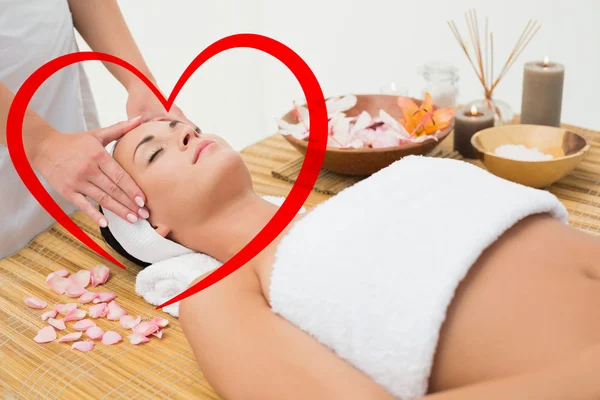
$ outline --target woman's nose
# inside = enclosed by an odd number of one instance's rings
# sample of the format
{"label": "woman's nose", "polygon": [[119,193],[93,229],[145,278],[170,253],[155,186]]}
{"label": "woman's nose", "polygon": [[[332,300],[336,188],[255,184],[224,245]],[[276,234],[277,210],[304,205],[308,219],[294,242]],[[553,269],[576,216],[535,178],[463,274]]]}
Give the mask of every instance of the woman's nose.
{"label": "woman's nose", "polygon": [[182,129],[182,130],[179,137],[179,144],[178,142],[181,151],[184,151],[189,147],[190,143],[195,136],[194,132],[192,130],[188,129]]}

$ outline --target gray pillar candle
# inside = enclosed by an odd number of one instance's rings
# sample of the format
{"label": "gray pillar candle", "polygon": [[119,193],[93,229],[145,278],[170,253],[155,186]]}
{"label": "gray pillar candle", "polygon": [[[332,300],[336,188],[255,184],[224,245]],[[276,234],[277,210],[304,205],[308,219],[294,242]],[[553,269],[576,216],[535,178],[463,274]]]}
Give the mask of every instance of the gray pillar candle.
{"label": "gray pillar candle", "polygon": [[565,69],[563,65],[552,62],[548,62],[547,56],[544,61],[530,62],[525,64],[524,70],[521,115],[520,120],[521,124],[545,125],[550,126],[559,127],[561,122],[561,113],[563,92],[564,72]]}
{"label": "gray pillar candle", "polygon": [[481,130],[494,126],[495,118],[494,111],[487,109],[478,109],[474,106],[459,108],[455,116],[454,135],[454,150],[459,152],[464,158],[477,158],[475,150],[471,144],[471,139],[474,134]]}

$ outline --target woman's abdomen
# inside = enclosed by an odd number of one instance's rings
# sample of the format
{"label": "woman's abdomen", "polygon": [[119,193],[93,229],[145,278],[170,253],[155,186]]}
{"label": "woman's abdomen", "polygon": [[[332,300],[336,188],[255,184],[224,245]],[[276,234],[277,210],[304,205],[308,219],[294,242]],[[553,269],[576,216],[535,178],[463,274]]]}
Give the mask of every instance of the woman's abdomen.
{"label": "woman's abdomen", "polygon": [[430,382],[430,391],[434,392],[468,384],[527,371],[549,364],[598,342],[600,335],[600,268],[588,260],[600,260],[600,243],[598,239],[569,227],[543,214],[527,218],[516,225],[485,251],[461,284],[451,305],[442,329]]}

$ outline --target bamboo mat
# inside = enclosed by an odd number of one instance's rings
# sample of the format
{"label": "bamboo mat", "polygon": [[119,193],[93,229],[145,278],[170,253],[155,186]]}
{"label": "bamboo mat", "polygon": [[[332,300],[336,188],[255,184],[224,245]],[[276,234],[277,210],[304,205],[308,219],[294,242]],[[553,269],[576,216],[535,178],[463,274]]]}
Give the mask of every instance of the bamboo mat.
{"label": "bamboo mat", "polygon": [[[582,162],[570,174],[553,184],[547,190],[556,195],[567,208],[570,214],[569,223],[574,227],[596,235],[600,234],[600,132],[582,128],[563,123],[563,127],[580,134],[588,140],[592,147]],[[339,174],[322,168],[313,189],[314,192],[331,196],[350,186],[366,178]],[[293,185],[299,174],[305,158],[297,152],[295,158],[273,169],[270,174],[275,178]],[[452,149],[453,141],[453,132],[427,156],[457,159],[462,161],[463,157]],[[484,168],[479,160],[464,160],[479,166]],[[518,124],[518,115],[513,122]]]}
{"label": "bamboo mat", "polygon": [[[128,268],[124,270],[106,262],[75,239],[58,224],[34,239],[27,248],[0,263],[0,399],[167,399],[219,399],[198,368],[193,355],[176,318],[155,309],[136,295],[134,289],[135,276],[139,268],[120,257],[116,257]],[[126,337],[130,332],[123,329],[117,321],[93,320],[104,330],[114,330],[123,336],[124,342],[109,347],[98,343],[90,353],[83,353],[70,349],[71,343],[57,343],[38,344],[32,340],[39,329],[47,325],[39,316],[55,304],[79,300],[58,295],[46,287],[45,278],[50,272],[65,268],[72,272],[93,267],[100,263],[108,265],[111,270],[111,277],[105,285],[91,290],[115,292],[120,305],[132,315],[148,319],[158,315],[170,320],[161,339],[155,338],[149,343],[137,346],[131,345]],[[73,218],[91,237],[107,249],[97,230],[89,224],[87,217],[77,214]],[[23,298],[31,296],[45,300],[50,305],[44,310],[29,309],[23,302]],[[74,331],[67,322],[67,330],[58,333]],[[88,306],[84,305],[79,307],[88,310]]]}
{"label": "bamboo mat", "polygon": [[[197,366],[177,319],[156,310],[136,295],[134,291],[135,275],[140,269],[113,252],[102,240],[97,229],[81,214],[75,214],[73,218],[79,226],[128,268],[123,270],[105,261],[81,244],[58,224],[38,236],[22,251],[0,262],[0,399],[107,399],[219,399]],[[111,268],[111,277],[103,289],[117,293],[119,303],[132,315],[139,315],[148,319],[159,314],[170,321],[162,339],[154,339],[149,343],[137,346],[130,345],[127,340],[114,346],[99,345],[89,353],[72,352],[69,344],[55,342],[42,345],[32,340],[40,328],[47,325],[39,318],[43,310],[34,310],[24,306],[23,297],[37,296],[52,305],[65,301],[66,297],[53,294],[45,285],[45,278],[49,273],[63,268],[72,272],[89,268],[101,262]],[[598,180],[600,176],[600,135],[590,130],[587,134],[594,147],[587,157],[574,172],[550,188],[570,210],[572,226],[597,233],[599,228],[600,208]],[[280,135],[274,135],[244,149],[241,153],[252,174],[255,190],[262,195],[287,196],[293,184],[274,177],[271,172],[298,158],[298,152]],[[312,191],[304,205],[309,209],[331,195]],[[449,150],[452,141],[450,136],[439,147],[438,155],[456,157]],[[111,322],[102,319],[97,321],[102,329],[111,328],[122,334],[127,333]]]}

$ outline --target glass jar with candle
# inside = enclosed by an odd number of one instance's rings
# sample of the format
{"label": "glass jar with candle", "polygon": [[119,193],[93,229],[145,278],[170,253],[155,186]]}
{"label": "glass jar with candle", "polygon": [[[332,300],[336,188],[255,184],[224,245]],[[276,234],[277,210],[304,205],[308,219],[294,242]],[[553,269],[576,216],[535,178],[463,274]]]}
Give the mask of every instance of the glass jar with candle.
{"label": "glass jar with candle", "polygon": [[428,92],[432,96],[434,105],[441,107],[456,107],[458,94],[458,79],[459,81],[458,69],[453,65],[437,61],[422,65],[419,69],[419,74],[425,79],[425,84],[422,90],[422,98]]}
{"label": "glass jar with candle", "polygon": [[513,110],[510,105],[506,102],[502,100],[495,98],[490,95],[485,95],[487,96],[483,99],[476,100],[469,103],[468,106],[474,106],[480,110],[489,110],[493,112],[495,117],[495,125],[500,126],[511,123],[513,121],[515,114]]}

